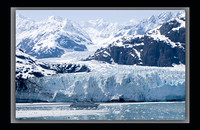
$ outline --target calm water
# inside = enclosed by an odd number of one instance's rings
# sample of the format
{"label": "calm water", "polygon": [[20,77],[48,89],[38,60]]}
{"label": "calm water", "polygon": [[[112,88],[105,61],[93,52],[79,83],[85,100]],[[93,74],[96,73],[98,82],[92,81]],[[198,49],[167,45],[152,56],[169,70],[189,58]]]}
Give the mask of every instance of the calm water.
{"label": "calm water", "polygon": [[70,103],[16,103],[16,119],[19,120],[185,120],[185,102],[148,102],[144,103],[100,103],[100,104],[97,109],[84,109],[80,110],[74,109],[69,108]]}

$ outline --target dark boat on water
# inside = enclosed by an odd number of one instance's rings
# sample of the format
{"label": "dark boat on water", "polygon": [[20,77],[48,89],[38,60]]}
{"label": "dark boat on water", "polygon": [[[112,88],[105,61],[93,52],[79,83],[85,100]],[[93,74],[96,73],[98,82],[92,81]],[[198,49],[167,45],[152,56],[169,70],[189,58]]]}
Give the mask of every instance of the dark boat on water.
{"label": "dark boat on water", "polygon": [[72,108],[83,109],[96,109],[99,105],[100,104],[96,104],[91,102],[75,102],[77,103],[73,103],[68,107]]}

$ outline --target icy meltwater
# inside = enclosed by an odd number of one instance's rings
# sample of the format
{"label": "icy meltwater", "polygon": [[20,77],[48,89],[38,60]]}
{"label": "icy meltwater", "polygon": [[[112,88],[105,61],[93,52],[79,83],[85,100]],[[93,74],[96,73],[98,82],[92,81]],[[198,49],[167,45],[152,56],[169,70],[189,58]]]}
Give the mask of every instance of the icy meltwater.
{"label": "icy meltwater", "polygon": [[16,103],[16,119],[19,120],[185,120],[185,102],[140,102],[136,103],[100,103],[100,105],[95,109],[73,109],[69,107],[71,103]]}

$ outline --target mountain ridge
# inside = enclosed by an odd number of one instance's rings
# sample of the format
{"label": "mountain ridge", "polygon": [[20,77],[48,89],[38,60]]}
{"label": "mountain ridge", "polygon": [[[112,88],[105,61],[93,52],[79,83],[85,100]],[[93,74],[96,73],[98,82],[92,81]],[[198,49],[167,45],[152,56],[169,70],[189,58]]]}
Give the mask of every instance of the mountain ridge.
{"label": "mountain ridge", "polygon": [[180,17],[171,19],[154,29],[150,30],[150,31],[143,35],[137,35],[124,37],[108,45],[107,47],[98,49],[94,54],[89,56],[86,60],[93,60],[104,61],[110,63],[114,63],[128,65],[132,65],[137,64],[135,65],[152,66],[158,66],[162,67],[169,66],[173,66],[173,64],[185,64],[185,17],[186,16],[182,15]]}
{"label": "mountain ridge", "polygon": [[[126,37],[138,35],[143,35],[149,31],[159,26],[163,23],[172,18],[178,17],[182,12],[173,13],[169,12],[165,12],[158,15],[154,15],[148,18],[135,23],[128,23],[124,25],[121,25],[117,23],[113,23],[105,21],[104,19],[90,20],[88,22],[80,24],[65,18],[57,16],[51,16],[43,21],[35,22],[35,21],[19,15],[18,14],[16,18],[20,20],[16,22],[17,27],[16,42],[17,40],[16,46],[24,51],[24,52],[37,58],[42,58],[61,57],[62,55],[72,51],[88,51],[88,46],[94,44],[92,45],[97,45],[97,48],[105,47],[107,45]],[[24,18],[25,22],[20,23]],[[163,28],[161,32],[164,33],[164,29]],[[24,28],[22,23],[25,23]],[[173,35],[171,32],[169,35]]]}
{"label": "mountain ridge", "polygon": [[87,50],[86,44],[93,44],[92,42],[85,32],[75,23],[70,20],[65,19],[60,17],[51,16],[48,18],[42,21],[37,22],[33,21],[32,20],[30,25],[30,21],[26,19],[23,21],[20,16],[20,19],[17,15],[16,24],[17,27],[16,32],[17,32],[16,37],[16,46],[21,49],[23,49],[26,53],[35,57],[38,58],[59,57],[66,52],[75,50],[78,51],[83,51]]}

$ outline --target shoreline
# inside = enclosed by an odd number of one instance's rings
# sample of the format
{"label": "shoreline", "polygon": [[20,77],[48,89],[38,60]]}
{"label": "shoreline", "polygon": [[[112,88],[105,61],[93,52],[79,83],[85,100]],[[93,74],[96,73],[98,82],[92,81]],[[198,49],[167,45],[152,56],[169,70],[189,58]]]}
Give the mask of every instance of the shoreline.
{"label": "shoreline", "polygon": [[[162,101],[158,102],[152,101],[154,102],[95,102],[94,104],[106,105],[107,104],[149,104],[164,103],[186,103],[186,101]],[[50,104],[54,105],[57,105],[62,104],[63,105],[64,104],[69,105],[73,103],[74,102],[36,102],[38,103],[34,102],[36,103],[14,103],[17,105],[24,104],[30,104],[34,105],[35,104],[35,105],[40,104],[52,105]]]}

